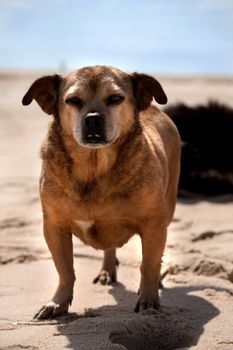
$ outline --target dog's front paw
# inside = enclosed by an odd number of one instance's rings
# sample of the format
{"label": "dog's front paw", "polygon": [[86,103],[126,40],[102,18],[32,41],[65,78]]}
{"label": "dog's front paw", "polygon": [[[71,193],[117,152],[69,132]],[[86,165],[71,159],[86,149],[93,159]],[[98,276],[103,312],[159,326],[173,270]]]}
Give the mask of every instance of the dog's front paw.
{"label": "dog's front paw", "polygon": [[50,301],[41,307],[38,312],[34,315],[34,319],[42,320],[43,319],[56,318],[54,317],[60,316],[66,313],[67,313],[69,306],[70,303],[68,302],[59,304],[52,301]]}
{"label": "dog's front paw", "polygon": [[101,283],[99,284],[105,285],[109,285],[115,282],[116,282],[116,274],[108,272],[109,271],[101,271],[99,275],[95,278],[94,277],[93,283],[95,284],[99,282]]}
{"label": "dog's front paw", "polygon": [[153,309],[158,310],[160,307],[159,299],[157,298],[149,299],[141,297],[140,296],[135,307],[134,311],[136,312],[140,312],[144,311],[148,309]]}

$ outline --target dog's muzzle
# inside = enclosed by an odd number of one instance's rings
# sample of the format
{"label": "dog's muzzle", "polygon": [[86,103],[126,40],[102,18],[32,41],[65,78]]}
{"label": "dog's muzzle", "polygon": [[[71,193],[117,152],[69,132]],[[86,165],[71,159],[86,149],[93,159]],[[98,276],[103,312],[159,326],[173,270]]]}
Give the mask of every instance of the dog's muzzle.
{"label": "dog's muzzle", "polygon": [[100,113],[94,112],[93,113],[89,113],[84,116],[83,121],[82,130],[83,142],[89,144],[102,144],[106,143],[105,131],[104,118]]}

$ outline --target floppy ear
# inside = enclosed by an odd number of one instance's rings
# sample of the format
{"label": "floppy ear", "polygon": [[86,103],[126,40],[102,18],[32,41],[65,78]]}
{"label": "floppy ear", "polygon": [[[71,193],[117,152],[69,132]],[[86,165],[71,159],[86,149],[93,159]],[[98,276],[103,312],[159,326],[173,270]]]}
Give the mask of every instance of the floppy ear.
{"label": "floppy ear", "polygon": [[59,75],[55,75],[51,76],[45,76],[35,81],[31,86],[28,91],[23,98],[22,103],[24,105],[28,105],[33,101],[31,100],[35,99],[45,113],[49,114],[56,114],[56,108],[58,97],[60,81],[61,79]]}
{"label": "floppy ear", "polygon": [[159,82],[154,78],[150,76],[145,74],[133,73],[131,77],[133,85],[133,90],[136,101],[137,107],[139,111],[147,109],[150,105],[154,97],[156,101],[160,104],[166,104],[167,102],[167,98]]}

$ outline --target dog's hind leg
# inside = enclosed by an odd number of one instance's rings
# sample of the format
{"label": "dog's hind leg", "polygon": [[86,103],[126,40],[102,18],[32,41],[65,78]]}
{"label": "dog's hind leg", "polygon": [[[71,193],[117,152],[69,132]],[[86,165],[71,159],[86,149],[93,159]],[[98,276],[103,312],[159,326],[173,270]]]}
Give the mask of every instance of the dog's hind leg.
{"label": "dog's hind leg", "polygon": [[93,281],[93,283],[95,283],[99,282],[103,285],[108,285],[114,282],[116,282],[117,278],[117,267],[119,264],[118,260],[116,257],[116,249],[114,248],[112,249],[106,250],[104,251],[104,255],[103,264],[99,274]]}

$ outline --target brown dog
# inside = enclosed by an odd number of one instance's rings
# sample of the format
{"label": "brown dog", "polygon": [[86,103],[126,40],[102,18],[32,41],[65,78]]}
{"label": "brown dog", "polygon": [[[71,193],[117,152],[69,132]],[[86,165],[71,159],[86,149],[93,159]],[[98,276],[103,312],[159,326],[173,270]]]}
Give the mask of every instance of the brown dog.
{"label": "brown dog", "polygon": [[43,165],[40,183],[40,192],[44,218],[44,234],[59,275],[59,285],[53,297],[35,316],[40,319],[59,315],[67,311],[72,299],[75,276],[73,267],[72,234],[76,235],[85,243],[104,251],[104,259],[101,272],[97,279],[103,284],[116,280],[116,247],[121,247],[135,232],[141,236],[143,255],[139,296],[136,311],[158,307],[158,293],[161,259],[165,246],[167,226],[171,222],[175,207],[180,164],[180,139],[176,128],[172,121],[156,107],[151,105],[153,97],[159,104],[165,104],[167,100],[165,93],[157,80],[147,75],[135,73],[131,75],[111,67],[95,66],[81,69],[64,76],[45,76],[35,81],[23,99],[23,105],[29,105],[34,98],[44,111],[52,116],[47,138],[42,147],[41,153],[43,161]]}

